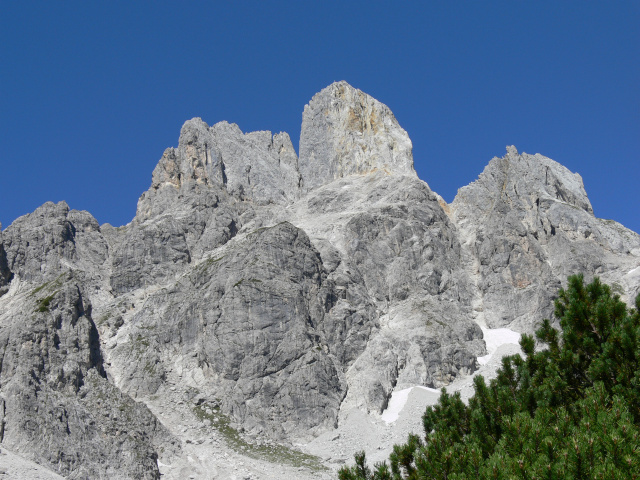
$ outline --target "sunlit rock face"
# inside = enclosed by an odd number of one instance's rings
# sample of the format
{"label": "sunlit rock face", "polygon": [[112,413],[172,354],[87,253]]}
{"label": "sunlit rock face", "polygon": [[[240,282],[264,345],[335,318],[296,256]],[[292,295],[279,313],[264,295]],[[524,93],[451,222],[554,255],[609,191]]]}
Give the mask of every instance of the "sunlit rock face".
{"label": "sunlit rock face", "polygon": [[72,210],[64,203],[46,203],[0,232],[0,410],[3,444],[72,478],[160,478],[159,466],[180,462],[205,428],[209,438],[222,433],[211,421],[225,421],[225,430],[283,442],[300,442],[333,429],[351,410],[375,418],[387,408],[392,394],[417,385],[436,389],[476,370],[487,352],[482,333],[502,329],[515,335],[534,330],[537,321],[553,315],[553,296],[569,274],[601,275],[628,302],[640,289],[640,236],[617,223],[596,218],[579,176],[544,156],[521,153],[509,146],[505,157],[492,159],[476,181],[462,188],[449,206],[413,170],[412,143],[387,106],[344,82],[337,82],[315,95],[304,109],[299,159],[287,133],[242,132],[239,126],[222,121],[210,126],[197,117],[183,124],[177,146],[166,150],[152,174],[150,188],[140,196],[135,217],[126,226],[99,225],[89,213]]}
{"label": "sunlit rock face", "polygon": [[302,179],[302,187],[306,191],[340,178],[355,174],[365,174],[380,170],[390,174],[416,175],[413,167],[412,144],[406,132],[401,128],[390,109],[385,105],[343,81],[332,84],[314,96],[304,110],[300,143],[300,171]]}
{"label": "sunlit rock face", "polygon": [[627,274],[639,263],[640,243],[638,235],[615,222],[596,218],[579,174],[573,173],[558,163],[539,154],[520,154],[510,145],[504,158],[493,158],[476,181],[460,189],[450,208],[451,216],[459,229],[461,239],[471,258],[470,270],[477,276],[477,311],[489,328],[512,326],[521,331],[532,331],[539,319],[553,316],[553,297],[568,275],[583,272],[588,280],[596,274],[605,281],[615,284],[626,300],[633,300],[639,287],[629,285]]}
{"label": "sunlit rock face", "polygon": [[224,122],[220,122],[210,127],[198,117],[186,122],[182,128],[177,149],[167,149],[153,173],[152,187],[156,189],[168,184],[179,189],[184,184],[194,183],[222,185],[232,195],[258,203],[281,202],[294,199],[298,196],[299,180],[296,154],[288,134],[282,133],[273,135],[267,131],[243,133],[237,125]]}

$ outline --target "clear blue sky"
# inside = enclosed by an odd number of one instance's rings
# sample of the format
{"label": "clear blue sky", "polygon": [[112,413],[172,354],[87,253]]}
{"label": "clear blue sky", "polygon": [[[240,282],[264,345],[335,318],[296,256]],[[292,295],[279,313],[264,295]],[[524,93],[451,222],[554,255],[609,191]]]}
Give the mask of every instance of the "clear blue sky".
{"label": "clear blue sky", "polygon": [[139,195],[149,187],[152,170],[166,147],[176,146],[181,124],[196,115],[211,124],[224,120],[238,124],[243,131],[264,130],[289,132],[297,149],[303,107],[317,91],[334,81],[345,80],[388,105],[413,140],[416,171],[432,188],[450,202],[459,188],[474,180],[493,156],[503,156],[506,145],[515,144],[519,151],[544,154],[581,174],[597,216],[614,219],[640,232],[639,198],[640,168],[640,3],[575,1],[345,2],[139,2],[97,1],[37,2],[0,0],[0,221],[5,229],[16,217],[32,211],[47,200],[66,200],[72,208],[90,211],[100,222],[121,225],[132,220]]}

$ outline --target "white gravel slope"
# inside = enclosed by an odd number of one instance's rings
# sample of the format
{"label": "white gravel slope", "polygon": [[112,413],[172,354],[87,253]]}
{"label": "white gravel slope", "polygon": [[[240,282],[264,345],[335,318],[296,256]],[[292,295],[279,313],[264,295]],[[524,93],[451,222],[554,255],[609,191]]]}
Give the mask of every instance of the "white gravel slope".
{"label": "white gravel slope", "polygon": [[44,467],[24,458],[2,446],[0,449],[0,479],[33,480],[61,480],[65,478]]}

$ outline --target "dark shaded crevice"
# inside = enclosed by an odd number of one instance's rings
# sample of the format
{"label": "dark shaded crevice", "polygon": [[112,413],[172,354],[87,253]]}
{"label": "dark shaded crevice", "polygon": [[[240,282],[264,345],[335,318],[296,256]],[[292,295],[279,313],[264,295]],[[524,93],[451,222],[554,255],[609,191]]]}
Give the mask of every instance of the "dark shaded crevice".
{"label": "dark shaded crevice", "polygon": [[2,379],[3,366],[6,353],[7,346],[8,346],[9,339],[8,335],[3,338],[4,342],[2,346],[2,355],[0,358],[0,382]]}
{"label": "dark shaded crevice", "polygon": [[5,400],[2,398],[0,398],[0,443],[2,443],[4,439],[5,421],[6,409]]}
{"label": "dark shaded crevice", "polygon": [[382,403],[380,409],[380,415],[388,408],[389,404],[397,383],[401,368],[400,369],[400,364],[396,356],[396,362],[394,375],[391,382],[391,387],[388,393]]}
{"label": "dark shaded crevice", "polygon": [[232,220],[229,225],[229,230],[230,238],[231,238],[235,237],[238,231],[238,229],[237,224],[235,220]]}
{"label": "dark shaded crevice", "polygon": [[89,368],[95,368],[100,376],[106,379],[107,377],[106,372],[104,369],[104,362],[101,350],[99,333],[95,324],[91,316],[92,308],[91,304],[89,302],[85,308],[85,306],[81,290],[78,287],[78,300],[76,307],[79,316],[84,316],[89,323],[88,341],[89,347]]}
{"label": "dark shaded crevice", "polygon": [[76,228],[75,227],[72,223],[67,220],[64,224],[64,230],[62,235],[62,239],[63,241],[67,241],[72,243],[75,245]]}
{"label": "dark shaded crevice", "polygon": [[14,276],[9,267],[5,250],[4,245],[0,244],[0,297],[5,294],[8,290],[8,285],[12,280]]}
{"label": "dark shaded crevice", "polygon": [[104,362],[100,346],[100,339],[98,331],[92,319],[90,319],[89,341],[90,355],[90,365],[94,367],[101,377],[106,379],[107,375],[104,366]]}
{"label": "dark shaded crevice", "polygon": [[227,186],[228,180],[227,181],[226,170],[225,172],[226,168],[223,160],[220,161],[220,166],[222,181],[225,186]]}

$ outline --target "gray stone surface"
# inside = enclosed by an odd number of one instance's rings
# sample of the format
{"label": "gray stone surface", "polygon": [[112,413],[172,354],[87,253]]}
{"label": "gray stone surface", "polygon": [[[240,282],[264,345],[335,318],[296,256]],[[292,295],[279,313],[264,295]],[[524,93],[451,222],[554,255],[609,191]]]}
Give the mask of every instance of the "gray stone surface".
{"label": "gray stone surface", "polygon": [[300,171],[303,189],[306,191],[345,176],[356,174],[363,174],[378,170],[399,174],[416,175],[413,167],[412,144],[406,132],[401,128],[390,109],[383,104],[345,82],[341,81],[332,84],[314,96],[304,109],[300,143]]}
{"label": "gray stone surface", "polygon": [[65,202],[57,203],[47,202],[32,213],[18,218],[3,233],[3,243],[9,270],[23,281],[41,282],[50,279],[66,268],[75,268],[83,270],[100,268],[107,261],[108,247],[100,232],[100,227],[97,221],[87,212],[71,210]]}
{"label": "gray stone surface", "polygon": [[[347,352],[345,368],[349,389],[342,407],[355,405],[369,412],[381,412],[385,407],[392,390],[399,385],[415,383],[438,387],[445,385],[458,374],[472,372],[475,368],[475,358],[483,352],[480,329],[471,320],[471,305],[468,299],[470,286],[460,262],[461,251],[454,226],[439,204],[440,199],[427,186],[412,175],[390,174],[380,171],[369,174],[345,177],[320,188],[292,206],[291,221],[305,230],[318,245],[329,240],[340,255],[340,264],[330,276],[341,289],[337,289],[338,297],[346,297],[346,302],[339,301],[327,317],[337,325],[350,325],[350,315],[361,316],[367,305],[371,312],[364,317],[364,325],[370,330],[357,330],[350,334],[368,332],[363,342],[366,349]],[[345,320],[333,317],[347,314]]]}
{"label": "gray stone surface", "polygon": [[8,479],[33,480],[61,480],[65,478],[60,475],[55,473],[51,470],[36,463],[28,460],[9,450],[5,446],[0,452],[0,472]]}
{"label": "gray stone surface", "polygon": [[111,478],[160,478],[157,466],[158,449],[174,450],[176,442],[144,405],[133,401],[110,383],[104,370],[99,336],[91,315],[91,306],[73,273],[68,272],[32,290],[15,295],[0,313],[0,343],[2,347],[0,381],[3,417],[2,444],[71,478],[78,479]]}
{"label": "gray stone surface", "polygon": [[155,393],[179,356],[202,375],[202,381],[196,384],[221,406],[223,411],[252,432],[261,433],[266,429],[275,435],[333,427],[346,388],[332,359],[323,349],[323,337],[319,330],[330,293],[322,286],[324,274],[320,257],[302,231],[285,222],[272,227],[257,230],[219,257],[207,259],[169,286],[150,296],[140,311],[132,319],[125,338],[119,339],[112,356],[114,366],[122,370],[121,387],[136,396]]}
{"label": "gray stone surface", "polygon": [[[330,442],[336,426],[341,433],[354,418],[378,423],[394,392],[419,385],[435,389],[462,380],[479,369],[477,357],[486,355],[482,327],[532,331],[539,320],[552,314],[553,295],[569,274],[599,275],[629,302],[640,291],[640,237],[617,223],[596,218],[579,176],[544,156],[520,154],[510,146],[505,157],[493,159],[475,183],[461,189],[450,206],[414,174],[410,139],[386,106],[342,81],[319,92],[304,109],[299,162],[287,133],[247,132],[223,121],[210,127],[199,118],[185,122],[176,148],[167,149],[153,172],[151,186],[139,199],[135,218],[124,227],[100,226],[89,213],[72,210],[64,203],[47,203],[0,232],[0,414],[4,446],[72,478],[181,478],[209,474],[225,478],[313,478],[307,466],[319,464],[288,448],[316,437]],[[275,440],[289,447],[270,447]]]}
{"label": "gray stone surface", "polygon": [[[553,311],[553,297],[568,275],[581,272],[589,279],[598,274],[605,282],[620,284],[622,278],[639,263],[640,249],[640,237],[635,233],[614,222],[596,218],[584,189],[581,177],[568,171],[565,167],[541,155],[519,154],[512,145],[503,158],[494,158],[474,183],[460,189],[451,206],[451,216],[459,227],[463,241],[472,259],[469,266],[476,279],[479,301],[477,311],[489,327],[511,326],[520,331],[531,331],[542,318],[551,318]],[[629,285],[626,290],[621,286],[620,293],[629,301],[637,288]]]}
{"label": "gray stone surface", "polygon": [[179,189],[184,185],[191,183],[223,185],[229,193],[241,199],[248,199],[260,204],[272,202],[280,203],[295,198],[298,192],[299,184],[298,161],[289,136],[285,133],[274,135],[267,131],[243,134],[237,125],[224,122],[220,122],[210,127],[198,117],[186,122],[182,128],[177,149],[167,149],[153,173],[152,187],[158,188],[167,184]]}

